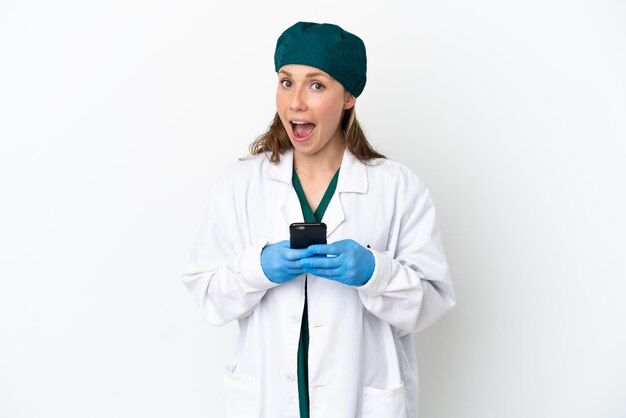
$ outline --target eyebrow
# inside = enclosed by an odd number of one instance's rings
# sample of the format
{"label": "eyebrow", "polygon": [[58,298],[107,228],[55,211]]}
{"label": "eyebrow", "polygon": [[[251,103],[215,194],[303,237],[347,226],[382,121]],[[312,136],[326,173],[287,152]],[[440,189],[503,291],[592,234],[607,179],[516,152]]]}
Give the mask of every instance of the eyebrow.
{"label": "eyebrow", "polygon": [[[312,73],[307,73],[305,76],[305,78],[311,78],[317,76],[322,76],[327,77],[326,74],[325,74],[321,72],[310,72]],[[281,69],[278,74],[283,73],[287,75],[287,76],[292,77],[292,74],[286,71]]]}

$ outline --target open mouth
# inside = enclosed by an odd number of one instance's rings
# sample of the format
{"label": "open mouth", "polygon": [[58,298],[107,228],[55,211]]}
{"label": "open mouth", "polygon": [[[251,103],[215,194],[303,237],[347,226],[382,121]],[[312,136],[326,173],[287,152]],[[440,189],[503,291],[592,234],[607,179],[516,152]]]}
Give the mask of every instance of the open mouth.
{"label": "open mouth", "polygon": [[291,128],[295,139],[299,141],[303,141],[309,138],[312,134],[316,126],[314,123],[303,121],[290,121]]}

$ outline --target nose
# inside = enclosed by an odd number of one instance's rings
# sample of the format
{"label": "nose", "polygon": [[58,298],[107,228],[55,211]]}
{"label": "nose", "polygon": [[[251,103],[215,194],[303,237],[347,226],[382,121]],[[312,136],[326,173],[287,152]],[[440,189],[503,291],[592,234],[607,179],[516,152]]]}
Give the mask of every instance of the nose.
{"label": "nose", "polygon": [[305,97],[306,93],[302,91],[302,88],[297,88],[292,90],[289,106],[291,111],[301,111],[306,110],[307,107]]}

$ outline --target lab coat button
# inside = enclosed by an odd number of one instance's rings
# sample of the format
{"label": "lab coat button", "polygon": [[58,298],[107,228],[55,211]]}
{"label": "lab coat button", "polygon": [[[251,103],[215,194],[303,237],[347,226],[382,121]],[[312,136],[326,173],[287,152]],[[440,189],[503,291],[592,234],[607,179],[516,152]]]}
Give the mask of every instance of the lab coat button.
{"label": "lab coat button", "polygon": [[288,380],[292,382],[295,381],[295,375],[293,374],[288,374],[287,376]]}
{"label": "lab coat button", "polygon": [[293,321],[296,322],[300,322],[300,315],[298,314],[293,314],[292,317]]}

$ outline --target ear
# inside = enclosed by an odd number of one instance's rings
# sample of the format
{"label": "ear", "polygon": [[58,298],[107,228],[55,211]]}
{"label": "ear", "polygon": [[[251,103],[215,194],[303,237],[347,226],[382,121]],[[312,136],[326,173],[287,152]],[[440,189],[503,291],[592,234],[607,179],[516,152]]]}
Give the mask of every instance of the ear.
{"label": "ear", "polygon": [[347,91],[346,90],[344,97],[344,103],[343,107],[344,109],[348,109],[352,108],[355,104],[356,100],[356,97]]}

